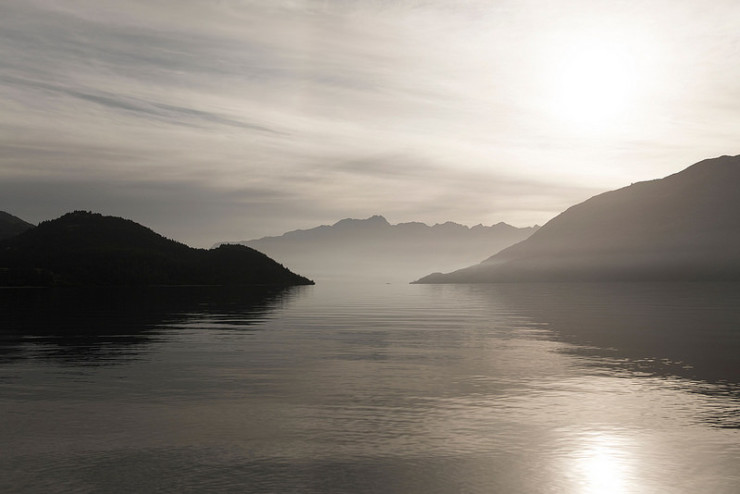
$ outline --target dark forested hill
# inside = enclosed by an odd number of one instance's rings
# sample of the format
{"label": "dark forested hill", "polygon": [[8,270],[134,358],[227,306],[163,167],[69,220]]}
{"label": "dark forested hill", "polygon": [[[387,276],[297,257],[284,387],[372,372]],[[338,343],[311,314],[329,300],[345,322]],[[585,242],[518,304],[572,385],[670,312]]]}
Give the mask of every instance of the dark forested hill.
{"label": "dark forested hill", "polygon": [[643,182],[596,196],[567,210],[546,224],[528,239],[501,251],[480,264],[446,274],[436,273],[420,279],[418,283],[455,283],[546,280],[740,280],[740,194],[737,187],[740,182],[740,156],[724,156],[699,162],[680,172],[662,179]]}
{"label": "dark forested hill", "polygon": [[14,236],[34,227],[33,225],[25,221],[6,212],[0,211],[0,240]]}
{"label": "dark forested hill", "polygon": [[260,252],[245,246],[225,245],[209,250],[195,249],[166,238],[141,225],[126,219],[78,211],[41,224],[19,235],[0,241],[0,285],[145,285],[158,284],[181,285],[249,285],[253,284],[286,285],[312,284],[310,280],[295,274]]}

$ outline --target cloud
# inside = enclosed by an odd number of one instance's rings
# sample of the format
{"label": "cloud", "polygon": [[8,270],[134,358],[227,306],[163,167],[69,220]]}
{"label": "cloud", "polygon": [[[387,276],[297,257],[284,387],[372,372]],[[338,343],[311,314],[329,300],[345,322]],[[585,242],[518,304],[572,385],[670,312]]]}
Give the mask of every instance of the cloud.
{"label": "cloud", "polygon": [[[663,176],[708,156],[737,153],[733,131],[738,126],[736,71],[731,62],[739,35],[734,28],[740,12],[732,2],[717,2],[712,10],[697,2],[641,2],[431,1],[258,1],[10,0],[0,4],[0,181],[4,194],[0,207],[35,221],[60,214],[68,207],[119,212],[166,229],[179,239],[203,245],[228,237],[247,238],[378,212],[396,221],[541,223],[587,196],[638,180]],[[595,26],[615,29],[646,41],[645,53],[655,65],[655,85],[647,88],[642,110],[609,136],[576,132],[561,125],[545,112],[550,81],[547,61],[564,35],[576,39]]]}

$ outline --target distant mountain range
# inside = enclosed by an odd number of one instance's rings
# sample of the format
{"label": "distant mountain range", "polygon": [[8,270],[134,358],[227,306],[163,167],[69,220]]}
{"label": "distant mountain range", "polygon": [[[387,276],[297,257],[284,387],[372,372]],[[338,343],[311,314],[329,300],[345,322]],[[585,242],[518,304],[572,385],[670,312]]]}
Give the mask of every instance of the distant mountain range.
{"label": "distant mountain range", "polygon": [[344,219],[330,226],[324,225],[305,230],[295,230],[280,236],[238,242],[256,249],[316,279],[329,280],[333,279],[396,282],[408,282],[437,267],[453,269],[478,261],[496,251],[520,241],[531,235],[538,227],[518,228],[502,223],[490,226],[479,225],[471,227],[449,222],[432,226],[417,222],[390,224],[384,217],[376,215],[366,219]]}
{"label": "distant mountain range", "polygon": [[23,220],[6,212],[0,211],[0,240],[12,237],[32,228],[35,226]]}
{"label": "distant mountain range", "polygon": [[195,249],[166,238],[130,220],[81,211],[77,211],[28,229],[19,234],[0,241],[0,286],[41,285],[286,285],[313,284],[311,280],[295,274],[263,254],[245,246],[225,245],[209,250]]}
{"label": "distant mountain range", "polygon": [[435,273],[420,279],[416,283],[462,283],[566,280],[740,280],[740,156],[724,156],[697,163],[680,172],[662,179],[643,182],[596,196],[567,210],[547,223],[529,238],[501,251],[479,264],[445,274]]}

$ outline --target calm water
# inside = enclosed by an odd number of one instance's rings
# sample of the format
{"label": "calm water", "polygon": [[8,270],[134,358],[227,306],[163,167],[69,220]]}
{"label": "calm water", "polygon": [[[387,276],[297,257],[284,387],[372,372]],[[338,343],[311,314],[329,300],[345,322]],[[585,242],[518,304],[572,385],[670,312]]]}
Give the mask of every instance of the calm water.
{"label": "calm water", "polygon": [[541,284],[456,286],[383,285],[323,285],[271,291],[195,288],[64,290],[0,290],[0,490],[8,492],[471,493],[740,493],[740,286],[729,284],[621,284]]}

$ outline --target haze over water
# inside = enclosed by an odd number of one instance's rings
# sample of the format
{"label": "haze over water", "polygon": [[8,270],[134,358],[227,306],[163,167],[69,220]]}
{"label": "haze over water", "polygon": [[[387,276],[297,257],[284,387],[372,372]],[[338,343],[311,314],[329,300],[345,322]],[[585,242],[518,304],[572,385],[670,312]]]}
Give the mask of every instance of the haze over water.
{"label": "haze over water", "polygon": [[735,493],[740,487],[740,369],[739,286],[732,284],[588,283],[582,284],[445,285],[321,285],[265,292],[215,288],[167,288],[72,290],[0,290],[0,304],[6,317],[0,342],[0,482],[8,492],[229,492],[540,493]]}

